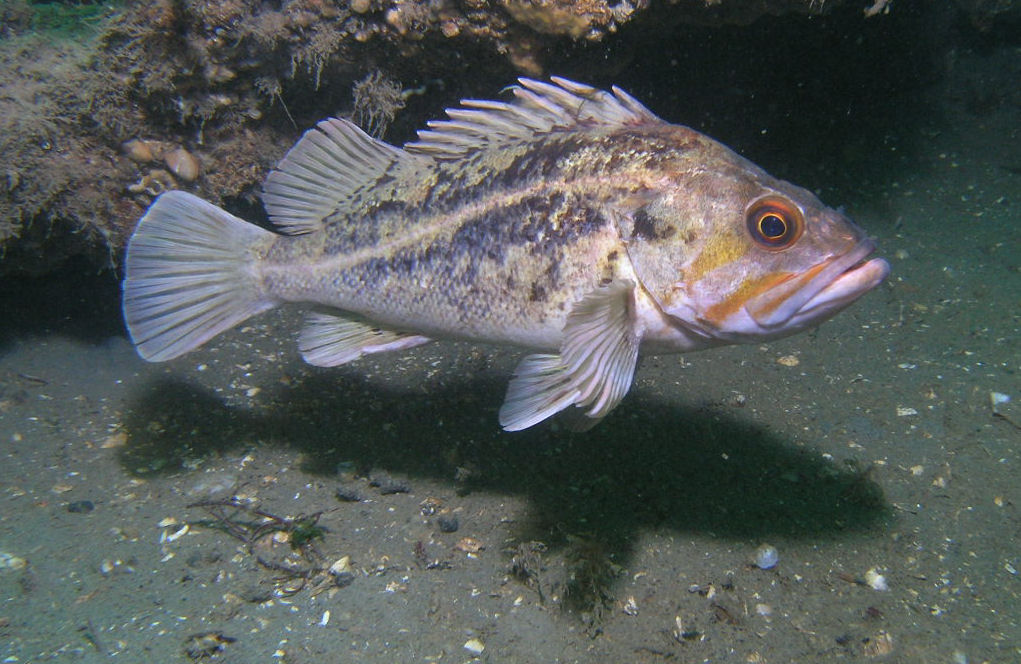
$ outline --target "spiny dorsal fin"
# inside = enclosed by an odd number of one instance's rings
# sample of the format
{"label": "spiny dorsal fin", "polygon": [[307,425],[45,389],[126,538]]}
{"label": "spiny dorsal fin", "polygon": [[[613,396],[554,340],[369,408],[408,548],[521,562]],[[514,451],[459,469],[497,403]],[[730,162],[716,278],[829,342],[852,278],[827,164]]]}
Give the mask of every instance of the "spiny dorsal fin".
{"label": "spiny dorsal fin", "polygon": [[352,198],[358,191],[374,187],[384,175],[391,174],[403,165],[422,160],[400,149],[371,137],[347,120],[332,118],[319,122],[316,127],[307,131],[267,178],[262,196],[269,218],[282,231],[291,235],[316,231],[325,217],[350,205]]}
{"label": "spiny dorsal fin", "polygon": [[616,86],[609,92],[558,77],[551,77],[552,84],[525,78],[519,78],[520,86],[511,86],[515,99],[508,102],[467,99],[462,101],[462,108],[446,109],[450,120],[428,122],[429,129],[418,132],[419,140],[404,145],[409,152],[422,153],[438,159],[458,158],[475,149],[531,139],[538,133],[592,126],[623,126],[662,121],[639,102]]}

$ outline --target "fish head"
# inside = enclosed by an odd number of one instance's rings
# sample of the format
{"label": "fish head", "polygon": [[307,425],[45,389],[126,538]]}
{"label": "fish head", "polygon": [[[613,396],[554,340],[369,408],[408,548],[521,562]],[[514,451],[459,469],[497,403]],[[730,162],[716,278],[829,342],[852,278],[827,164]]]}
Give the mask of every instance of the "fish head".
{"label": "fish head", "polygon": [[702,345],[755,342],[787,336],[823,322],[881,283],[890,270],[883,258],[869,258],[875,246],[864,232],[840,211],[824,206],[812,192],[771,177],[754,165],[721,146],[722,158],[703,161],[700,168],[687,167],[651,190],[639,206],[627,211],[621,230],[637,278],[659,306],[671,325],[702,341]]}

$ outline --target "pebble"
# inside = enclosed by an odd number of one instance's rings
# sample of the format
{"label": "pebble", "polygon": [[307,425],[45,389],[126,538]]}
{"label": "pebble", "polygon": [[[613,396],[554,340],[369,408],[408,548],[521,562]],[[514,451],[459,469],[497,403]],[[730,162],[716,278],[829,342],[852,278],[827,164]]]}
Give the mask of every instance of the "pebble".
{"label": "pebble", "polygon": [[478,539],[470,537],[462,537],[454,547],[455,549],[471,555],[478,553],[484,549],[484,545]]}
{"label": "pebble", "polygon": [[384,472],[370,477],[369,485],[378,488],[381,495],[388,495],[400,493],[406,493],[410,491],[410,487],[404,482],[393,478],[388,474]]}
{"label": "pebble", "polygon": [[23,558],[7,552],[0,552],[0,570],[20,570],[27,567],[27,561]]}
{"label": "pebble", "polygon": [[138,139],[134,139],[124,143],[121,148],[128,158],[137,163],[146,163],[154,160],[155,156],[151,148],[150,144],[146,141]]}
{"label": "pebble", "polygon": [[754,565],[761,569],[769,569],[777,565],[779,559],[777,550],[774,546],[767,544],[763,544],[756,549],[754,561]]}
{"label": "pebble", "polygon": [[457,516],[450,516],[442,515],[437,518],[437,524],[441,532],[448,533],[452,533],[457,531],[459,527],[459,522]]}
{"label": "pebble", "polygon": [[410,491],[410,487],[406,483],[396,480],[392,480],[379,486],[379,491],[381,495],[389,495],[401,493],[407,493]]}
{"label": "pebble", "polygon": [[183,180],[188,181],[193,181],[198,177],[200,170],[200,166],[198,160],[190,153],[182,148],[177,148],[164,155],[164,162],[172,173]]}
{"label": "pebble", "polygon": [[87,500],[79,500],[67,504],[66,508],[69,513],[88,513],[94,510],[94,502]]}
{"label": "pebble", "polygon": [[332,575],[334,579],[334,583],[336,587],[341,588],[347,587],[353,583],[355,579],[355,575],[351,572],[344,571]]}
{"label": "pebble", "polygon": [[343,556],[332,564],[328,570],[334,580],[334,584],[339,588],[343,588],[352,584],[355,579],[355,573],[350,561],[350,556]]}
{"label": "pebble", "polygon": [[342,502],[360,502],[362,499],[359,493],[355,488],[345,486],[341,486],[336,489],[335,495],[338,500]]}
{"label": "pebble", "polygon": [[797,366],[801,363],[798,357],[794,355],[786,355],[781,357],[776,360],[776,362],[784,366],[791,367]]}

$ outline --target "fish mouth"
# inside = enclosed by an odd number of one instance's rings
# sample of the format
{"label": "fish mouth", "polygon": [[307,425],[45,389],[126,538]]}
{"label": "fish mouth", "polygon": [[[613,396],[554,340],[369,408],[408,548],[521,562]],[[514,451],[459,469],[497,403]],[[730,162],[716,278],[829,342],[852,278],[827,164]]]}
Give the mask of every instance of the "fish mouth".
{"label": "fish mouth", "polygon": [[781,326],[802,328],[825,319],[838,312],[881,283],[889,273],[889,264],[882,258],[867,259],[875,250],[875,245],[869,239],[864,239],[848,252],[818,264],[812,268],[748,300],[744,308],[759,326],[769,329]]}

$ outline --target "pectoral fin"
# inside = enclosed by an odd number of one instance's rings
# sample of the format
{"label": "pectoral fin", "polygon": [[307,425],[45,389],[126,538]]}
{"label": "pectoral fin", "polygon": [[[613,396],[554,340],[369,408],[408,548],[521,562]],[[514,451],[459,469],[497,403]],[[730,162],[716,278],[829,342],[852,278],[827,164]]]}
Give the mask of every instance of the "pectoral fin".
{"label": "pectoral fin", "polygon": [[498,418],[503,428],[511,431],[525,429],[572,405],[585,409],[584,416],[597,420],[603,417],[619,403],[630,387],[636,366],[640,339],[634,321],[634,283],[628,280],[617,280],[592,292],[575,305],[565,324],[563,341],[560,354],[536,354],[525,357],[516,369]]}
{"label": "pectoral fin", "polygon": [[410,348],[431,341],[428,337],[378,328],[368,323],[342,317],[337,315],[316,312],[309,315],[299,337],[299,349],[304,360],[310,364],[323,367],[336,366],[352,361],[366,354]]}

